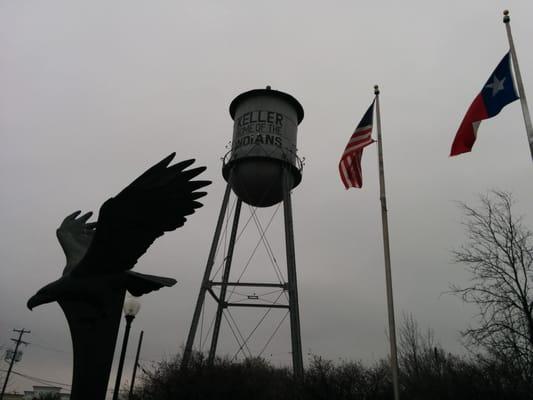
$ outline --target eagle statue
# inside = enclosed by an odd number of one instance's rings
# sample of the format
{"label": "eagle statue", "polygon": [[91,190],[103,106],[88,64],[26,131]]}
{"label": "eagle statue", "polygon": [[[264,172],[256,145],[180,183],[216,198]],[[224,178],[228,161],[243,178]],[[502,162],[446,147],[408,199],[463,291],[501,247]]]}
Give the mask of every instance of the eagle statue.
{"label": "eagle statue", "polygon": [[143,274],[131,271],[137,261],[157,238],[182,226],[186,221],[186,217],[202,206],[197,200],[206,195],[206,192],[196,191],[212,182],[193,179],[207,168],[201,167],[186,170],[196,160],[188,160],[170,165],[176,153],[173,153],[149,169],[118,194],[104,202],[99,211],[97,222],[88,222],[93,213],[77,211],[66,217],[57,230],[57,237],[66,257],[66,265],[60,278],[39,290],[27,303],[28,309],[47,303],[58,302],[66,317],[71,333],[73,348],[73,374],[70,400],[104,400],[106,393],[126,290],[135,296],[141,296],[165,286],[170,287],[176,283],[176,279]]}

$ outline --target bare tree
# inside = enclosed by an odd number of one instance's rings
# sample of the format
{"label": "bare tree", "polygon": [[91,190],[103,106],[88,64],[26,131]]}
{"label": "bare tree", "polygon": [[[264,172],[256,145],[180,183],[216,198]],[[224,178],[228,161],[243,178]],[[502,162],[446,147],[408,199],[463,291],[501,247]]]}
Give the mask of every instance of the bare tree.
{"label": "bare tree", "polygon": [[433,330],[428,328],[425,332],[420,328],[418,323],[412,314],[404,313],[401,325],[399,331],[399,357],[401,369],[404,375],[414,376],[418,378],[421,372],[430,368],[442,357],[442,350],[435,339]]}
{"label": "bare tree", "polygon": [[461,297],[465,302],[475,304],[479,310],[476,326],[462,332],[468,344],[485,349],[492,357],[518,369],[528,379],[533,376],[533,289],[531,281],[533,277],[533,239],[531,231],[524,225],[522,217],[517,217],[511,212],[514,202],[510,193],[499,191],[492,191],[480,197],[481,203],[477,209],[461,202],[460,204],[465,216],[464,224],[468,238],[466,243],[453,253],[455,262],[464,264],[471,275],[471,280],[466,287],[453,286],[451,291]]}

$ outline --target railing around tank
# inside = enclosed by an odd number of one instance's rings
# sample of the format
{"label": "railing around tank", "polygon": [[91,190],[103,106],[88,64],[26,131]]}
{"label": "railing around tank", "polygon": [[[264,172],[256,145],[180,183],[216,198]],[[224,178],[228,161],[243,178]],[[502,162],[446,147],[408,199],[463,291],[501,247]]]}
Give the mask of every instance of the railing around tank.
{"label": "railing around tank", "polygon": [[[272,158],[272,160],[284,161],[288,163],[297,168],[300,173],[302,172],[305,164],[305,157],[300,158],[297,154],[295,150],[284,147],[281,150],[283,158]],[[226,148],[229,149],[221,159],[223,164],[223,168],[232,161],[240,159],[247,158],[246,156],[241,156],[237,158],[232,158],[233,150],[230,141],[226,147]],[[257,157],[256,155],[251,157]],[[265,158],[269,158],[266,155]]]}

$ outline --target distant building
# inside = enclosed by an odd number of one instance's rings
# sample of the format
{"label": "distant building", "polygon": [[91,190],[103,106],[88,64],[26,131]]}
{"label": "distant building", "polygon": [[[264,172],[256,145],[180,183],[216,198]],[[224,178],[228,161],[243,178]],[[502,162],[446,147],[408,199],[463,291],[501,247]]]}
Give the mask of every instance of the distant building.
{"label": "distant building", "polygon": [[[16,397],[12,399],[16,399],[31,400],[38,399],[40,395],[49,394],[58,394],[61,400],[70,400],[70,393],[61,393],[61,387],[47,386],[33,386],[33,391],[24,391],[24,395],[20,397]],[[6,400],[10,398],[5,398]]]}
{"label": "distant building", "polygon": [[24,395],[22,394],[18,394],[14,393],[10,394],[11,393],[5,393],[3,397],[3,400],[22,400],[24,399]]}

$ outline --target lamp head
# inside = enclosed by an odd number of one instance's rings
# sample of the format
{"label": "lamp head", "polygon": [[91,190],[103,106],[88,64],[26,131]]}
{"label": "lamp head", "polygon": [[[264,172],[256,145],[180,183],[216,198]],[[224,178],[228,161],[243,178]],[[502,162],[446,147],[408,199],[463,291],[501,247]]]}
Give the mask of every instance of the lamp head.
{"label": "lamp head", "polygon": [[128,294],[124,302],[123,309],[125,316],[128,316],[135,317],[139,311],[141,306],[140,302],[137,297],[132,296]]}

